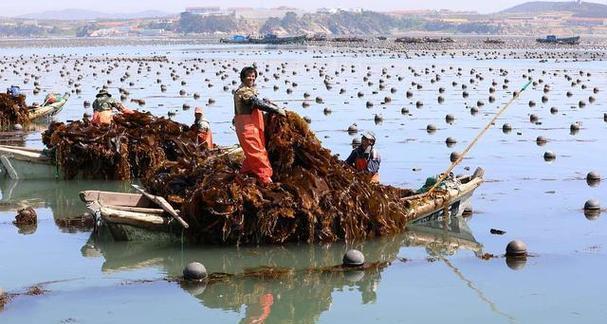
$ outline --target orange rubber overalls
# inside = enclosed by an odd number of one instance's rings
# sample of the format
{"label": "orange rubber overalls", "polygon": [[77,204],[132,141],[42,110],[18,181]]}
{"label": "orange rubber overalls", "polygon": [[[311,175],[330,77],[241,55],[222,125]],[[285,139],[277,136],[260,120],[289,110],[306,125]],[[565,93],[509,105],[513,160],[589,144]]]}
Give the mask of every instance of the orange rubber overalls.
{"label": "orange rubber overalls", "polygon": [[[113,119],[112,110],[114,108],[119,109],[119,103],[112,98],[107,96],[102,96],[101,98],[97,98],[93,103],[93,107],[94,111],[91,121],[92,124],[97,125],[107,125],[111,124]],[[124,108],[121,113],[127,114],[131,114],[134,112],[128,108]]]}
{"label": "orange rubber overalls", "polygon": [[255,88],[242,86],[234,93],[235,115],[234,121],[237,135],[245,157],[240,173],[252,173],[263,183],[272,183],[271,179],[273,172],[268,156],[265,145],[266,144],[264,132],[265,130],[264,117],[264,113],[248,102],[257,95]]}
{"label": "orange rubber overalls", "polygon": [[[362,157],[358,157],[355,161],[355,166],[356,170],[361,171],[367,171],[368,165],[368,160]],[[372,177],[371,181],[375,183],[379,183],[380,179],[379,172],[377,172],[372,175]]]}
{"label": "orange rubber overalls", "polygon": [[199,131],[197,135],[197,139],[199,144],[205,145],[208,148],[212,148],[214,147],[212,133],[210,129],[209,129],[205,131]]}

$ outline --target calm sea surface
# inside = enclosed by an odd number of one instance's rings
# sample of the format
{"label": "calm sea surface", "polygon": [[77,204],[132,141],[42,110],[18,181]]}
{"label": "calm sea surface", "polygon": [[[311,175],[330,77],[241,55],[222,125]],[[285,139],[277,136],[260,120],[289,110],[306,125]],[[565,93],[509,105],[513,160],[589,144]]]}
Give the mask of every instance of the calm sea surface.
{"label": "calm sea surface", "polygon": [[[90,231],[65,227],[61,220],[87,211],[77,194],[84,189],[129,190],[129,183],[90,181],[17,181],[0,178],[0,288],[20,295],[36,284],[48,291],[40,296],[17,296],[0,311],[1,323],[100,323],[202,321],[217,323],[252,323],[265,318],[266,323],[439,322],[599,323],[606,319],[607,224],[603,216],[586,218],[583,211],[585,201],[594,197],[607,207],[607,180],[591,188],[584,179],[590,170],[607,177],[606,62],[588,59],[594,50],[530,50],[537,57],[525,60],[524,51],[463,50],[403,53],[368,49],[231,47],[175,45],[171,46],[95,47],[58,49],[36,48],[0,49],[0,86],[21,85],[31,102],[42,102],[46,92],[71,92],[78,83],[81,94],[73,93],[57,120],[77,120],[92,109],[82,107],[85,100],[92,102],[99,87],[105,84],[116,98],[119,86],[129,91],[127,106],[163,116],[175,111],[174,120],[190,124],[195,106],[203,106],[219,145],[238,143],[231,125],[233,110],[231,90],[241,67],[255,63],[263,74],[258,80],[259,93],[311,119],[311,127],[325,147],[345,158],[354,137],[345,131],[352,124],[378,134],[377,148],[382,155],[381,183],[419,189],[427,177],[447,169],[451,152],[462,151],[495,114],[529,78],[535,81],[509,108],[466,157],[455,173],[470,173],[478,166],[485,168],[485,182],[473,195],[474,216],[453,220],[451,233],[430,227],[413,228],[399,235],[350,245],[289,245],[273,247],[212,247],[93,241]],[[200,261],[212,272],[240,273],[249,267],[274,266],[294,268],[291,275],[277,279],[240,278],[205,286],[185,287],[164,278],[179,276],[186,263]],[[309,270],[340,264],[344,251],[353,247],[363,251],[368,261],[392,261],[386,268],[362,272],[329,274]],[[508,265],[503,257],[482,260],[479,256],[487,252],[501,257],[507,243],[517,238],[526,242],[532,256],[522,263]],[[11,223],[19,206],[33,206],[38,214],[38,225],[33,233],[22,233]],[[19,145],[42,148],[39,126],[16,140]],[[542,156],[547,150],[556,153],[556,160],[547,163]],[[33,96],[34,81],[38,81],[43,92]],[[447,136],[458,140],[454,147],[445,146]],[[536,145],[537,135],[549,140],[544,146]],[[301,105],[306,93],[310,95],[309,108]],[[576,134],[569,130],[574,122],[582,126]],[[506,230],[505,235],[492,235],[490,229]],[[143,106],[130,102],[131,98],[146,100]],[[437,132],[426,132],[428,124],[436,125]],[[501,129],[506,122],[513,127],[509,133]],[[451,124],[445,122],[447,113],[456,118]],[[537,122],[529,122],[531,113],[538,117]],[[463,97],[462,83],[469,97]]]}

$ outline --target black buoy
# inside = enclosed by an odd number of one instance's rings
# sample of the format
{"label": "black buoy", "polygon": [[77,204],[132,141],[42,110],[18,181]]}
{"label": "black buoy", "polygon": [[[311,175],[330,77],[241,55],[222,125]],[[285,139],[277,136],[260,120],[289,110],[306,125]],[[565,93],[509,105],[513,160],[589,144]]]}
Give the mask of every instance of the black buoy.
{"label": "black buoy", "polygon": [[207,276],[207,271],[203,264],[202,264],[198,262],[191,262],[184,268],[183,273],[184,279],[188,280],[197,281],[205,279]]}
{"label": "black buoy", "polygon": [[358,148],[356,147],[360,146],[361,142],[360,138],[357,137],[352,139],[351,145],[353,149]]}
{"label": "black buoy", "polygon": [[592,182],[600,181],[601,179],[601,178],[600,174],[596,171],[591,171],[587,173],[586,179],[587,181]]}
{"label": "black buoy", "polygon": [[590,199],[586,201],[584,205],[584,210],[600,210],[600,204],[598,200],[594,199]]}
{"label": "black buoy", "polygon": [[343,259],[343,265],[347,267],[353,267],[362,266],[365,262],[365,258],[363,254],[363,253],[358,250],[354,249],[350,249],[344,254]]}
{"label": "black buoy", "polygon": [[426,131],[429,133],[433,133],[437,130],[436,126],[432,124],[428,124],[426,128]]}
{"label": "black buoy", "polygon": [[512,125],[508,123],[504,123],[506,124],[503,124],[502,129],[503,133],[510,133],[508,132],[512,131]]}
{"label": "black buoy", "polygon": [[550,151],[546,151],[543,156],[545,161],[552,161],[556,159],[556,154],[554,152]]}
{"label": "black buoy", "polygon": [[536,143],[538,146],[542,146],[546,144],[547,143],[547,139],[546,138],[542,136],[538,136],[536,139]]}
{"label": "black buoy", "polygon": [[523,257],[527,256],[527,246],[523,241],[519,240],[514,240],[510,242],[509,242],[506,248],[506,256],[509,257]]}
{"label": "black buoy", "polygon": [[579,132],[580,128],[580,124],[577,122],[576,122],[570,125],[570,132],[573,134],[577,134],[575,133]]}
{"label": "black buoy", "polygon": [[559,113],[558,112],[558,108],[554,107],[551,107],[550,109],[550,113],[553,114]]}
{"label": "black buoy", "polygon": [[454,163],[455,162],[459,159],[461,158],[461,154],[457,152],[456,153],[455,151],[450,154],[450,162]]}
{"label": "black buoy", "polygon": [[347,128],[347,132],[351,134],[356,133],[358,132],[358,128],[356,123],[354,123]]}

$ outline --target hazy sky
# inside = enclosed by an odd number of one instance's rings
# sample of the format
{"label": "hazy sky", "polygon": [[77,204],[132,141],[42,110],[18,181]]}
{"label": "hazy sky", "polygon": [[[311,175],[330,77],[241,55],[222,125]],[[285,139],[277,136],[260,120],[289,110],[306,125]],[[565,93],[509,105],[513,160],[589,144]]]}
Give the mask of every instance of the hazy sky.
{"label": "hazy sky", "polygon": [[[474,10],[482,13],[498,11],[526,1],[524,0],[426,0],[309,0],[304,1],[298,0],[285,1],[281,0],[190,0],[58,0],[51,1],[45,0],[23,0],[19,1],[9,0],[0,0],[0,16],[15,16],[29,13],[70,8],[91,10],[111,13],[118,12],[136,12],[151,9],[172,12],[179,12],[188,6],[217,6],[226,7],[233,6],[264,7],[289,6],[305,9],[313,9],[321,7],[338,8],[351,8],[360,7],[371,10],[381,11],[401,9],[439,9]],[[606,0],[595,1],[605,3]]]}

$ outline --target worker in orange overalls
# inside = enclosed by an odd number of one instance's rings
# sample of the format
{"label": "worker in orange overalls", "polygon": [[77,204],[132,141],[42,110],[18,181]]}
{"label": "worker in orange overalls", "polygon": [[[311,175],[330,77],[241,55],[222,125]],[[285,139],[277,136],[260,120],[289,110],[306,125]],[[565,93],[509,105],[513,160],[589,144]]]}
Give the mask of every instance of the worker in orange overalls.
{"label": "worker in orange overalls", "polygon": [[97,95],[95,100],[92,105],[94,111],[93,116],[90,122],[96,125],[107,125],[111,124],[113,119],[112,114],[112,110],[113,108],[117,109],[120,113],[129,114],[133,113],[133,111],[127,108],[120,102],[111,97],[111,95],[106,89],[101,89]]}
{"label": "worker in orange overalls", "polygon": [[376,138],[373,132],[367,131],[361,136],[361,143],[358,147],[354,148],[350,155],[346,160],[346,163],[352,166],[358,171],[370,173],[372,176],[372,181],[378,184],[380,179],[379,174],[379,169],[381,162],[380,155],[374,147]]}
{"label": "worker in orange overalls", "polygon": [[258,73],[254,67],[244,67],[240,74],[241,84],[234,94],[234,106],[235,114],[234,123],[237,135],[245,157],[240,173],[252,173],[264,184],[272,183],[271,179],[273,172],[266,149],[266,144],[264,132],[264,115],[262,111],[270,113],[275,113],[281,116],[285,117],[287,112],[283,109],[272,105],[269,101],[259,99],[255,84]]}
{"label": "worker in orange overalls", "polygon": [[198,145],[201,145],[207,148],[212,148],[214,147],[212,134],[208,120],[204,118],[203,109],[200,107],[196,107],[194,115],[195,117],[194,123],[190,128],[197,131],[197,141]]}

